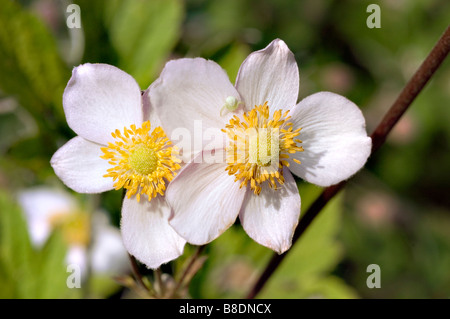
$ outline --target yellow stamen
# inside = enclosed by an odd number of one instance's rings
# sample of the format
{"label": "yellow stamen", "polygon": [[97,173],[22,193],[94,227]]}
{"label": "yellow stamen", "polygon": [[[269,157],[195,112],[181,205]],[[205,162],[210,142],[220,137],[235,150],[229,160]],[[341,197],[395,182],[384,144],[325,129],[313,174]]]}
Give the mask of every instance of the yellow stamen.
{"label": "yellow stamen", "polygon": [[[243,114],[243,120],[239,119],[236,115],[232,118],[222,131],[226,133],[228,137],[228,144],[226,148],[227,160],[228,165],[226,169],[229,175],[235,175],[235,182],[240,181],[240,188],[245,187],[250,181],[250,187],[257,196],[261,191],[261,184],[267,181],[270,188],[277,189],[277,183],[281,185],[284,183],[283,170],[283,166],[289,166],[289,162],[285,160],[290,158],[290,154],[294,154],[303,151],[303,147],[297,145],[302,142],[295,137],[300,135],[301,128],[294,130],[287,111],[283,114],[281,110],[275,111],[270,119],[269,107],[265,101],[264,105],[255,106],[252,110]],[[295,163],[300,164],[299,160],[292,158]]]}
{"label": "yellow stamen", "polygon": [[163,195],[166,188],[165,184],[173,179],[175,175],[175,171],[180,168],[177,151],[160,127],[155,128],[150,134],[150,122],[148,121],[143,123],[141,129],[132,124],[129,128],[124,127],[123,134],[118,130],[110,134],[116,139],[115,143],[108,143],[108,146],[101,149],[104,154],[101,158],[107,160],[112,166],[103,177],[112,177],[115,182],[114,186],[116,190],[123,188],[127,189],[127,197],[129,198],[136,194],[136,198],[139,203],[142,194],[146,194],[149,201],[158,194]]}

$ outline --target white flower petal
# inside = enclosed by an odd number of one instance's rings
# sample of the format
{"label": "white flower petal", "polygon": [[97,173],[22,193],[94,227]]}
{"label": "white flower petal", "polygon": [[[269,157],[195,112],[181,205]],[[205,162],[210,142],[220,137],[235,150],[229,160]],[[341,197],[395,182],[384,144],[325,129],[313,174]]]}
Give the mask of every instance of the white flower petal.
{"label": "white flower petal", "polygon": [[233,115],[242,112],[242,107],[221,117],[220,112],[226,100],[230,96],[241,99],[225,72],[217,63],[200,58],[192,59],[185,59],[168,61],[158,80],[153,83],[149,89],[151,105],[156,111],[167,135],[174,143],[183,138],[198,138],[199,142],[190,141],[195,152],[202,150],[202,135],[204,131],[213,129],[219,132]]}
{"label": "white flower petal", "polygon": [[135,80],[128,74],[121,70],[113,66],[104,64],[84,64],[75,68],[64,92],[63,99],[63,104],[68,125],[79,135],[91,141],[106,145],[108,141],[112,141],[111,133],[117,129],[122,130],[132,124],[141,125],[143,118],[141,100],[141,95],[139,87]]}
{"label": "white flower petal", "polygon": [[101,145],[88,141],[81,137],[77,136],[69,141],[59,149],[53,156],[51,160],[51,164],[57,176],[70,188],[80,193],[99,193],[113,189],[113,179],[102,177],[107,173],[107,169],[113,167],[105,160],[99,157],[104,154],[101,151]]}
{"label": "white flower petal", "polygon": [[344,97],[330,92],[319,92],[306,98],[293,108],[291,115],[294,128],[302,128],[299,138],[305,151],[289,155],[299,160],[302,164],[297,164],[290,159],[290,171],[309,182],[321,186],[330,186],[350,177],[363,167],[371,151],[371,138],[367,136],[364,117],[359,108],[353,103]]}
{"label": "white flower petal", "polygon": [[91,249],[91,265],[93,273],[102,274],[119,274],[129,270],[129,260],[127,252],[123,244],[121,235],[118,229],[110,225],[102,225],[95,228],[95,232]]}
{"label": "white flower petal", "polygon": [[295,181],[289,170],[285,167],[283,171],[285,182],[279,190],[274,190],[264,185],[259,196],[255,195],[252,191],[248,191],[240,212],[240,217],[241,223],[244,229],[250,237],[260,244],[269,248],[275,251],[279,254],[283,253],[291,247],[293,235],[299,220],[301,202],[299,192]]}
{"label": "white flower petal", "polygon": [[299,84],[299,73],[297,64],[293,54],[282,40],[276,39],[270,43],[267,47],[259,51],[254,52],[248,56],[241,66],[236,79],[236,87],[244,100],[246,111],[248,111],[256,105],[262,105],[267,101],[272,115],[275,110],[287,110],[293,107],[296,103],[298,98]]}
{"label": "white flower petal", "polygon": [[87,264],[88,260],[87,259],[87,252],[85,247],[83,246],[77,245],[73,245],[68,248],[68,251],[65,260],[67,265],[74,265],[78,266],[81,273],[81,278],[86,278],[88,269]]}
{"label": "white flower petal", "polygon": [[149,93],[150,95],[150,88],[144,92],[142,96],[143,112],[143,121],[150,121],[151,125],[151,130],[152,130],[157,127],[162,127],[162,125],[158,115],[156,114],[156,110],[151,105],[150,98]]}
{"label": "white flower petal", "polygon": [[18,198],[19,203],[24,211],[32,243],[37,247],[42,247],[52,231],[52,227],[50,223],[51,216],[55,214],[67,214],[74,210],[76,205],[72,197],[70,197],[67,193],[49,188],[43,187],[37,187],[19,193]]}
{"label": "white flower petal", "polygon": [[125,196],[122,211],[121,229],[124,245],[128,252],[134,256],[148,267],[153,269],[157,268],[162,264],[166,263],[180,256],[183,252],[185,241],[169,226],[168,219],[172,211],[162,196],[157,196],[149,202],[143,197],[139,203],[135,198],[129,199]]}
{"label": "white flower petal", "polygon": [[235,177],[229,175],[225,170],[227,164],[218,164],[198,163],[192,162],[187,164],[175,179],[170,183],[166,192],[166,198],[173,210],[174,215],[169,222],[177,232],[190,243],[197,245],[202,245],[210,242],[220,235],[234,223],[240,209],[245,193],[245,188],[239,189],[240,183],[234,181]]}

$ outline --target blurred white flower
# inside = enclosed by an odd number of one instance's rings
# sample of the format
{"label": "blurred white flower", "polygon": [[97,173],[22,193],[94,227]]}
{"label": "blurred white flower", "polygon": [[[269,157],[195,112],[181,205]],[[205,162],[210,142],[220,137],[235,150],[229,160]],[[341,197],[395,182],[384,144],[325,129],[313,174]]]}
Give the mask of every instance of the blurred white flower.
{"label": "blurred white flower", "polygon": [[129,262],[127,253],[123,245],[120,232],[117,228],[110,224],[108,217],[104,212],[97,211],[92,216],[81,208],[80,204],[69,194],[60,190],[44,187],[37,187],[21,191],[18,196],[18,201],[24,211],[32,244],[38,249],[42,247],[55,229],[59,229],[68,247],[66,259],[66,264],[77,264],[80,268],[82,276],[86,275],[89,265],[94,274],[115,275],[129,271]]}

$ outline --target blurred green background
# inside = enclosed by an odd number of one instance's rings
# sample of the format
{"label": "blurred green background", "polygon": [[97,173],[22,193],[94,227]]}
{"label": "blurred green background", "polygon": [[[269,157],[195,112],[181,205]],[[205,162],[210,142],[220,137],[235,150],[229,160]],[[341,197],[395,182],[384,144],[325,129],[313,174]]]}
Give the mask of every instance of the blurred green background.
{"label": "blurred green background", "polygon": [[[369,135],[450,22],[450,2],[445,0],[339,0],[210,0],[144,0],[74,1],[80,6],[82,29],[70,29],[66,27],[68,1],[54,0],[18,1],[0,0],[0,298],[100,298],[133,297],[129,290],[111,279],[94,275],[85,280],[81,289],[67,289],[64,257],[67,247],[58,228],[42,249],[32,248],[23,212],[17,201],[17,193],[38,186],[65,189],[49,165],[50,158],[58,148],[75,135],[67,126],[62,107],[62,94],[73,67],[85,62],[114,64],[132,75],[144,91],[155,79],[168,59],[200,56],[217,61],[234,81],[239,66],[249,53],[264,47],[275,38],[282,38],[294,53],[299,66],[301,80],[300,99],[318,91],[331,91],[344,95],[360,106],[366,118]],[[259,296],[267,298],[450,298],[450,63],[447,59],[392,132],[386,143],[342,193],[329,204],[295,246]],[[272,254],[270,250],[256,244],[245,234],[240,225],[235,225],[206,248],[207,260],[192,281],[187,296],[194,298],[239,298],[244,296]],[[79,195],[67,189],[87,212],[100,208],[107,211],[114,225],[119,225],[121,193],[113,191],[100,195]],[[320,192],[320,188],[298,181],[303,212]],[[367,6],[373,2],[381,7],[381,29],[371,29],[366,26]],[[377,263],[381,269],[381,288],[368,289],[366,267]],[[177,276],[184,262],[195,250],[188,245],[182,257],[162,268],[165,273]],[[151,280],[153,275],[141,267]]]}

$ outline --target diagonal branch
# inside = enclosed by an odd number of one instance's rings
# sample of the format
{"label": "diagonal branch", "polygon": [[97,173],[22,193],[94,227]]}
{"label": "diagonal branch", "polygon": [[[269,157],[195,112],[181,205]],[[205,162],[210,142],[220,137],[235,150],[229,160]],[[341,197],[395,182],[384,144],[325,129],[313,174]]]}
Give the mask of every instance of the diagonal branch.
{"label": "diagonal branch", "polygon": [[[445,59],[450,50],[450,27],[448,27],[425,60],[404,88],[394,103],[371,135],[372,141],[372,150],[371,155],[377,151],[382,146],[391,130],[421,91],[437,69]],[[294,245],[322,209],[347,183],[347,180],[340,183],[326,188],[310,207],[300,221],[298,226],[294,234],[292,245]],[[248,294],[247,298],[252,299],[258,294],[265,285],[267,281],[277,268],[290,250],[280,255],[274,254],[257,281]]]}

